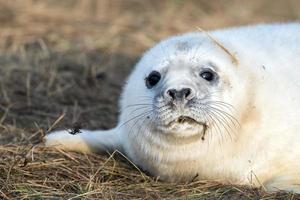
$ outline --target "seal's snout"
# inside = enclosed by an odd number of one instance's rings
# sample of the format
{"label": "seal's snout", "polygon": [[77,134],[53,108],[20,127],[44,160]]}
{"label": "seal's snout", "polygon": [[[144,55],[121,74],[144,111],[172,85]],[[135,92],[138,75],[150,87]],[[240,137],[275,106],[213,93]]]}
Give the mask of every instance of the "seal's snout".
{"label": "seal's snout", "polygon": [[172,101],[176,101],[191,100],[194,96],[194,92],[191,88],[187,88],[175,89],[171,88],[166,91],[165,97],[170,99]]}

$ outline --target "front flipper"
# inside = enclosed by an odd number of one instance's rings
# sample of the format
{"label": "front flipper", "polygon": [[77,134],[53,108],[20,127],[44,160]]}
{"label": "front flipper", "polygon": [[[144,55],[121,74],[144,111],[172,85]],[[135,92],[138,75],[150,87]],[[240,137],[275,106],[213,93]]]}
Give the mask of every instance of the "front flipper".
{"label": "front flipper", "polygon": [[115,128],[110,130],[104,131],[98,131],[80,130],[80,133],[74,135],[70,134],[70,132],[66,130],[53,132],[45,136],[45,146],[53,147],[65,150],[81,152],[85,153],[100,152],[119,150],[122,151],[122,146],[119,129]]}

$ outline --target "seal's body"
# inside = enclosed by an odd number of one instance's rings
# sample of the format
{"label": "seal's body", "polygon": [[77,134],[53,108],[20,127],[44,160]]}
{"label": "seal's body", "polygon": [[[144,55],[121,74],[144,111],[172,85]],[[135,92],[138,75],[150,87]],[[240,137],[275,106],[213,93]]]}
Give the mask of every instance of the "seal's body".
{"label": "seal's body", "polygon": [[146,52],[131,74],[125,87],[120,102],[121,112],[117,128],[106,131],[84,131],[77,135],[72,135],[65,131],[58,131],[46,136],[46,145],[84,152],[104,151],[117,149],[123,152],[135,163],[152,174],[168,181],[181,181],[197,179],[217,180],[225,183],[263,186],[270,190],[282,189],[300,192],[300,55],[300,23],[261,25],[221,30],[207,33],[202,31],[178,36],[165,40]]}

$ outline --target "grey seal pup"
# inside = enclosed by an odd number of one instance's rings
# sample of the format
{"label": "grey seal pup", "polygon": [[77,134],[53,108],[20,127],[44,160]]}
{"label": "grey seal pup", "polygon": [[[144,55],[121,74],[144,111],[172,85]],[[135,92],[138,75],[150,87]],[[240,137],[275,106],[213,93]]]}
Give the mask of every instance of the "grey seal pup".
{"label": "grey seal pup", "polygon": [[45,137],[46,145],[73,151],[92,152],[119,150],[125,154],[136,164],[153,175],[167,181],[183,181],[197,179],[217,180],[224,183],[248,185],[265,188],[270,191],[279,190],[286,190],[300,193],[300,46],[300,23],[290,23],[286,24],[265,24],[205,32],[201,31],[175,36],[162,41],[145,53],[130,75],[122,93],[120,103],[120,114],[117,127],[107,131],[99,130],[92,131],[84,130],[74,136],[65,131],[53,132]]}

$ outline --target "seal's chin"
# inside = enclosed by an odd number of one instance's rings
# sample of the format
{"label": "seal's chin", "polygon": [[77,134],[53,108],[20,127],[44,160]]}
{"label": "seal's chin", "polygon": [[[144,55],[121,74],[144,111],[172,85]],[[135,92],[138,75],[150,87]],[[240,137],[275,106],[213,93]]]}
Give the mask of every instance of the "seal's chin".
{"label": "seal's chin", "polygon": [[193,118],[188,116],[179,116],[179,117],[175,119],[166,125],[162,127],[160,127],[158,128],[164,132],[164,133],[171,134],[175,136],[181,137],[185,137],[198,134],[202,134],[205,129],[205,125],[206,126],[204,122],[200,122]]}

